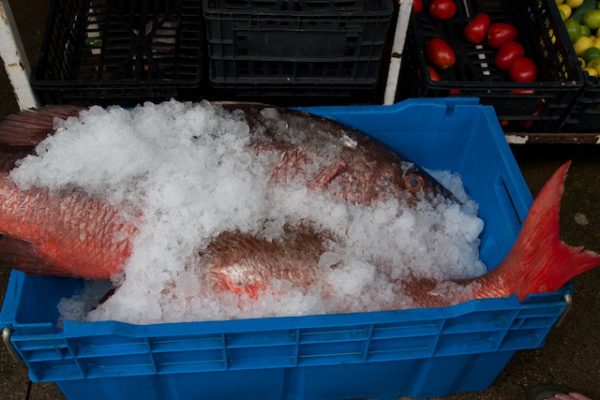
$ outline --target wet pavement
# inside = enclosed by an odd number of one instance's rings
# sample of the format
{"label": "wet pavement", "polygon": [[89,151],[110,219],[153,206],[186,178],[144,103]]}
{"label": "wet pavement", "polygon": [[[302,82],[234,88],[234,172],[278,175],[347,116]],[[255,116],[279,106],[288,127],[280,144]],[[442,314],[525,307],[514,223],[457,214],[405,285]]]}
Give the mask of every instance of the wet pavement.
{"label": "wet pavement", "polygon": [[[491,388],[481,393],[458,394],[447,398],[454,400],[474,400],[478,399],[507,400],[523,399],[526,392],[531,386],[548,383],[560,384],[571,387],[594,399],[600,399],[600,267],[573,280],[575,288],[573,307],[560,326],[555,327],[549,335],[543,349],[519,352]],[[557,167],[567,160],[574,160],[567,182],[561,210],[561,238],[571,245],[583,245],[591,250],[600,251],[600,146],[566,145],[526,145],[513,147],[513,152],[534,196]],[[41,39],[49,2],[45,0],[23,0],[10,2],[22,36],[26,50],[32,63],[36,59]],[[28,395],[27,371],[23,366],[15,364],[5,349],[0,348],[0,400],[25,400]],[[0,119],[9,113],[16,111],[16,104],[4,72],[0,70]],[[50,399],[57,400],[64,398],[54,384],[36,384],[31,385],[29,399],[34,400]],[[8,276],[7,269],[0,269],[0,302],[3,297]]]}

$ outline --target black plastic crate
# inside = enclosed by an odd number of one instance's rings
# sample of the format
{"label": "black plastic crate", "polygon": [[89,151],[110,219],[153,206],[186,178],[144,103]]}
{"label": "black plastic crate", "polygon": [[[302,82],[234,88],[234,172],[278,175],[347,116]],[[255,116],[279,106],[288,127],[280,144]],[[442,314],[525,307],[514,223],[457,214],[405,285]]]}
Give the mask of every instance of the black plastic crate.
{"label": "black plastic crate", "polygon": [[575,101],[570,111],[566,117],[562,126],[562,131],[574,133],[583,132],[600,132],[600,79],[584,74],[584,89]]}
{"label": "black plastic crate", "polygon": [[334,87],[364,90],[375,88],[379,80],[390,25],[394,12],[393,0],[203,0],[204,16],[206,23],[208,48],[209,82],[214,89],[237,89],[241,92],[265,90],[267,96],[277,93],[288,93],[293,96],[311,95],[329,95]]}
{"label": "black plastic crate", "polygon": [[131,105],[145,100],[158,101],[173,98],[184,100],[197,98],[203,74],[203,31],[201,5],[198,0],[54,0],[51,7],[44,40],[32,84],[43,104],[110,104]]}
{"label": "black plastic crate", "polygon": [[[422,13],[411,17],[402,67],[401,83],[399,91],[399,97],[435,97],[458,96],[479,97],[482,104],[493,105],[503,126],[508,131],[538,131],[551,132],[559,130],[563,120],[582,87],[583,78],[576,61],[572,47],[565,30],[558,27],[560,19],[553,0],[476,0],[467,2],[469,8],[465,9],[463,1],[457,1],[457,14],[450,21],[438,21],[429,16],[427,9],[429,1],[424,1]],[[537,81],[528,83],[511,82],[507,72],[497,69],[494,60],[497,49],[490,48],[485,42],[478,46],[465,40],[463,31],[470,19],[480,11],[491,15],[492,22],[510,22],[519,29],[518,41],[526,48],[526,55],[534,60],[538,68]],[[456,55],[456,64],[447,70],[438,72],[442,80],[436,81],[420,71],[427,71],[428,65],[424,52],[426,41],[434,37],[441,37],[452,47]]]}

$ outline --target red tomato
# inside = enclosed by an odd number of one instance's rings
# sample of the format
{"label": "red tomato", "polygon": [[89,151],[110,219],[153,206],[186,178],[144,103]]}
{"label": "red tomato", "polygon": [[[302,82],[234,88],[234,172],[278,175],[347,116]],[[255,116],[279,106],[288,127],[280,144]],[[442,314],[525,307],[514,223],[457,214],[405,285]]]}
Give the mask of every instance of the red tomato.
{"label": "red tomato", "polygon": [[512,64],[514,60],[521,57],[525,55],[525,50],[523,46],[519,43],[514,41],[510,41],[502,45],[498,51],[495,58],[495,63],[498,68],[502,70],[508,70]]}
{"label": "red tomato", "polygon": [[508,42],[516,39],[518,35],[518,30],[514,25],[506,23],[501,22],[495,23],[490,26],[488,32],[488,43],[490,47],[495,48],[499,47]]}
{"label": "red tomato", "polygon": [[433,38],[428,41],[426,45],[426,56],[429,61],[437,67],[443,70],[449,68],[453,66],[456,60],[455,54],[448,44],[442,39],[438,38]]}
{"label": "red tomato", "polygon": [[422,0],[413,0],[413,12],[417,14],[418,14],[421,12],[422,8]]}
{"label": "red tomato", "polygon": [[428,67],[429,71],[430,79],[433,81],[440,81],[441,79],[441,78],[434,68],[430,67]]}
{"label": "red tomato", "polygon": [[464,33],[465,37],[469,42],[477,44],[481,43],[484,40],[490,26],[491,21],[490,16],[484,13],[480,13],[472,19],[469,23],[465,28]]}
{"label": "red tomato", "polygon": [[509,71],[510,76],[513,81],[518,82],[531,82],[535,81],[537,74],[537,68],[534,62],[530,58],[524,57],[520,57],[513,61]]}
{"label": "red tomato", "polygon": [[437,19],[442,20],[447,20],[451,18],[455,15],[457,9],[456,5],[453,0],[433,0],[429,6],[429,11],[430,15]]}

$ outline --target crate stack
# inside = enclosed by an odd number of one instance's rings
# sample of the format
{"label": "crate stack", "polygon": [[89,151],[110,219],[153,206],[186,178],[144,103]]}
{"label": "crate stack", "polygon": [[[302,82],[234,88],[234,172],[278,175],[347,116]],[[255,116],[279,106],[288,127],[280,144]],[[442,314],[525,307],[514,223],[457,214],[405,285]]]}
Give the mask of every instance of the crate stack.
{"label": "crate stack", "polygon": [[387,69],[386,56],[390,47],[388,40],[394,9],[393,0],[96,0],[53,0],[41,53],[32,81],[33,86],[43,104],[118,105],[131,106],[143,101],[184,100],[241,98],[268,101],[283,105],[298,104],[341,103],[356,99],[361,102],[372,101]]}
{"label": "crate stack", "polygon": [[[131,106],[146,101],[158,102],[174,98],[180,100],[250,100],[286,106],[329,104],[381,103],[390,54],[396,5],[394,0],[53,0],[40,56],[31,80],[41,104],[112,105]],[[449,21],[436,20],[427,12],[430,0],[423,0],[423,11],[412,15],[404,51],[397,100],[414,97],[478,97],[482,104],[494,106],[505,132],[600,132],[600,79],[583,74],[554,0],[501,1],[491,0],[455,1],[457,12]],[[495,50],[484,43],[477,45],[466,41],[463,31],[468,22],[480,12],[489,14],[494,22],[509,22],[520,30],[518,39],[539,69],[536,82],[522,83],[512,82],[506,72],[494,65]],[[456,65],[439,73],[441,79],[435,80],[429,75],[425,47],[428,40],[438,37],[446,41],[456,54]]]}

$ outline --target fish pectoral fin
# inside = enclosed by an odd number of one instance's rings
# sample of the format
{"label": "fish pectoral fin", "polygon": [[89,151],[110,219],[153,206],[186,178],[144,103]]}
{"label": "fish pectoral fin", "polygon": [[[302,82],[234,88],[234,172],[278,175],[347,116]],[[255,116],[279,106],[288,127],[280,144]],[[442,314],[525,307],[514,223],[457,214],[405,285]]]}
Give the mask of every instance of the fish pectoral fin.
{"label": "fish pectoral fin", "polygon": [[0,238],[0,264],[11,268],[15,268],[28,273],[37,274],[48,274],[51,269],[51,265],[41,256],[35,246],[28,242],[9,235],[2,235]]}

